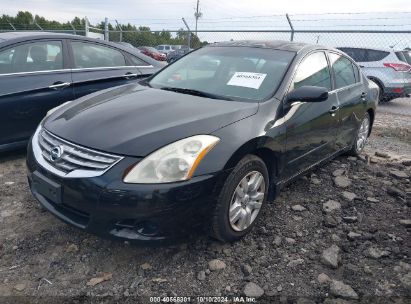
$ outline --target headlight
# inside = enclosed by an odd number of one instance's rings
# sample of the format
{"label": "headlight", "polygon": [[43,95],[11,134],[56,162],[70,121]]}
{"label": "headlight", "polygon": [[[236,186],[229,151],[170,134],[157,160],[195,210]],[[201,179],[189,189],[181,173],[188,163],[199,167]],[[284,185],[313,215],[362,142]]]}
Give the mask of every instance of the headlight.
{"label": "headlight", "polygon": [[154,152],[141,161],[125,174],[124,182],[129,183],[163,183],[187,180],[191,178],[195,170],[205,155],[218,143],[220,139],[214,136],[206,135],[198,135],[183,139],[168,145]]}

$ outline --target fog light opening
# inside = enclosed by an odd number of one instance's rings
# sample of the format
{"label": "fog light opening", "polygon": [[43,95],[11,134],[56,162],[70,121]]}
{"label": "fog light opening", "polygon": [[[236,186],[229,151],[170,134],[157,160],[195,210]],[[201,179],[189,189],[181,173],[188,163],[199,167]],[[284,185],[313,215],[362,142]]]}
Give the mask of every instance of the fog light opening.
{"label": "fog light opening", "polygon": [[143,236],[152,237],[150,236],[155,236],[159,233],[159,229],[158,225],[153,222],[149,221],[142,221],[138,222],[137,220],[133,219],[126,219],[124,220],[119,221],[114,225],[117,227],[130,229]]}
{"label": "fog light opening", "polygon": [[157,234],[158,234],[159,229],[158,225],[152,222],[148,221],[144,221],[137,224],[134,229],[140,234],[144,235],[145,236],[154,236]]}

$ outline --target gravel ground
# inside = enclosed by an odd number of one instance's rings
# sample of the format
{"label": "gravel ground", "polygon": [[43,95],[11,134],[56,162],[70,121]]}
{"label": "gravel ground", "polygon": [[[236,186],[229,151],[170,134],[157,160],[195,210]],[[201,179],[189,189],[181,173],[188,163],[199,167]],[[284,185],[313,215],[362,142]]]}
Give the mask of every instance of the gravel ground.
{"label": "gravel ground", "polygon": [[380,107],[380,111],[384,111],[385,112],[395,114],[399,114],[411,116],[411,98],[399,98],[391,101],[387,103],[382,104]]}
{"label": "gravel ground", "polygon": [[121,242],[107,241],[68,226],[41,209],[31,196],[26,181],[23,151],[0,155],[0,296],[0,301],[12,303],[23,302],[72,303],[74,296],[80,302],[150,303],[148,296],[169,296],[168,301],[180,300],[174,296],[189,296],[192,303],[203,302],[196,296],[219,296],[224,297],[203,300],[230,300],[242,296],[257,297],[256,303],[348,303],[358,301],[364,303],[411,303],[410,209],[411,205],[411,161],[410,116],[387,113],[384,105],[377,116],[374,130],[363,158],[356,158],[343,156],[297,180],[282,191],[276,201],[267,205],[257,226],[245,239],[233,244],[221,244],[199,233],[188,243],[165,247],[139,247]]}

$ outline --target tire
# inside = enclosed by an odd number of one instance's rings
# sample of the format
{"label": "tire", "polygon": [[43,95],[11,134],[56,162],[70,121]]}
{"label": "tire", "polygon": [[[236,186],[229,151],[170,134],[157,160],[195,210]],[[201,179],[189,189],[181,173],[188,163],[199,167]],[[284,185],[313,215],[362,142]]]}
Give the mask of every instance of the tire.
{"label": "tire", "polygon": [[[354,156],[356,156],[360,155],[364,148],[368,137],[371,126],[371,121],[370,116],[368,112],[367,111],[361,123],[359,129],[357,130],[355,139],[351,148],[348,152],[347,154]],[[367,126],[366,129],[364,129],[364,124],[368,125]],[[359,141],[361,136],[363,142]]]}
{"label": "tire", "polygon": [[[266,202],[269,185],[269,177],[267,168],[262,159],[254,155],[247,155],[237,164],[226,180],[218,197],[216,206],[212,217],[211,230],[211,236],[223,242],[233,242],[239,240],[249,232],[255,224],[261,214],[261,211]],[[230,221],[230,208],[232,209],[231,218],[234,222]],[[237,215],[241,217],[238,220],[234,221]],[[261,181],[260,185],[255,189],[259,183],[256,181]]]}
{"label": "tire", "polygon": [[384,92],[383,86],[381,85],[379,81],[371,79],[371,80],[375,82],[379,88],[379,98],[378,103],[381,104],[385,103],[389,101],[387,97]]}

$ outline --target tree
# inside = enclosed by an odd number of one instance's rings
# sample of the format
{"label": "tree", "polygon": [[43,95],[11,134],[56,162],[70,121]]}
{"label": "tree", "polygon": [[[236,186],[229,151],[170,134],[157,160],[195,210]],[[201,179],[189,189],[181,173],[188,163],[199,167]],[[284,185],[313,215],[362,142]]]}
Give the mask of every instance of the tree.
{"label": "tree", "polygon": [[[16,16],[1,15],[0,20],[0,30],[6,31],[13,30],[9,23],[12,23],[17,30],[39,30],[36,24],[45,30],[51,31],[55,30],[72,32],[71,24],[76,30],[76,34],[84,34],[86,22],[84,18],[75,17],[71,22],[61,22],[50,20],[38,15],[34,15],[27,11],[19,11]],[[188,41],[188,32],[181,27],[175,35],[164,29],[161,31],[152,31],[148,26],[136,26],[129,23],[121,26],[122,33],[122,40],[130,43],[135,46],[155,46],[160,44],[183,45],[187,45]],[[115,25],[109,23],[108,28],[110,32],[110,41],[119,41],[120,37],[119,28]],[[202,42],[197,35],[191,32],[191,47],[196,48],[208,43]],[[104,20],[91,27],[99,28],[102,32],[104,29]]]}

